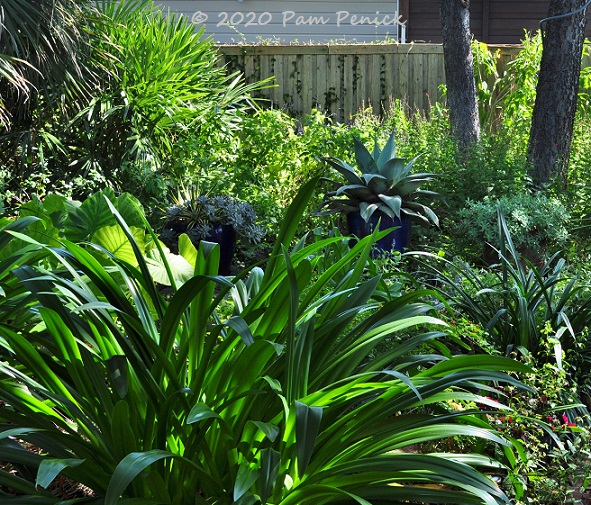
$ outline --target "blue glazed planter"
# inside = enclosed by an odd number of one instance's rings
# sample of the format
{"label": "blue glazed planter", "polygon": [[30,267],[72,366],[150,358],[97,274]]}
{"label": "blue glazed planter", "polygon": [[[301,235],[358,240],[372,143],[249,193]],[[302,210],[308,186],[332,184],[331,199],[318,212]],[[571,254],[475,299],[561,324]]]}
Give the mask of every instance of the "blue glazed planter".
{"label": "blue glazed planter", "polygon": [[[210,228],[208,234],[204,240],[219,244],[220,248],[220,259],[218,273],[221,275],[230,275],[233,258],[235,253],[236,243],[236,233],[232,225],[225,225],[218,223],[210,223]],[[168,232],[166,237],[162,234],[160,238],[173,254],[179,254],[178,245],[178,238],[183,233],[188,233],[195,247],[199,249],[200,240],[190,236],[190,232],[185,223],[172,223],[163,231]]]}
{"label": "blue glazed planter", "polygon": [[230,275],[231,267],[235,251],[236,241],[236,233],[232,225],[225,225],[218,223],[212,223],[206,240],[212,242],[218,243],[220,246],[220,252],[219,275]]}
{"label": "blue glazed planter", "polygon": [[[386,215],[380,211],[376,211],[370,218],[369,222],[364,221],[359,212],[356,212],[347,214],[348,233],[360,238],[370,235],[379,223],[379,231],[395,227],[397,228],[375,243],[374,248],[372,252],[373,256],[384,253],[395,251],[403,252],[409,248],[411,232],[411,218],[403,214],[402,219],[393,219]],[[353,241],[351,245],[357,242]]]}

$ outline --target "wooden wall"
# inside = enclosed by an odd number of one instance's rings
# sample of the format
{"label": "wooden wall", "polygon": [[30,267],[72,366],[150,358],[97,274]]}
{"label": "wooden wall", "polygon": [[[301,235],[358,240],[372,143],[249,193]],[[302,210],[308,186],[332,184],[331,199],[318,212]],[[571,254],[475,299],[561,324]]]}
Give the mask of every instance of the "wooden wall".
{"label": "wooden wall", "polygon": [[[471,29],[476,39],[491,44],[517,44],[524,38],[524,30],[535,31],[539,28],[539,21],[547,16],[549,0],[532,0],[526,1],[512,0],[471,0],[470,4],[471,22]],[[409,0],[408,5],[408,41],[441,43],[441,23],[439,13],[440,0]],[[587,37],[591,37],[591,9],[588,9]]]}
{"label": "wooden wall", "polygon": [[[373,45],[240,46],[230,45],[217,47],[222,56],[220,64],[228,64],[229,69],[242,71],[250,83],[274,75],[279,86],[263,91],[261,95],[269,99],[275,107],[286,109],[295,115],[306,113],[315,108],[327,111],[344,121],[361,109],[370,106],[379,114],[394,100],[400,99],[412,109],[429,110],[431,105],[441,98],[439,86],[445,82],[442,45],[430,44],[381,44]],[[505,59],[511,58],[519,49],[515,47],[505,47],[501,50]]]}

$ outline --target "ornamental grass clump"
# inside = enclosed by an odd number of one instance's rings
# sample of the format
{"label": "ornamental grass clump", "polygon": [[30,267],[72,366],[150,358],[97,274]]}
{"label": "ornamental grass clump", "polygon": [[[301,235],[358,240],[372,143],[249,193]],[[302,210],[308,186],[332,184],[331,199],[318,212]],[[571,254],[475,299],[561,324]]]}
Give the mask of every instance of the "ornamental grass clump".
{"label": "ornamental grass clump", "polygon": [[502,211],[498,207],[496,224],[498,249],[494,249],[498,262],[490,269],[483,271],[457,259],[450,260],[430,253],[413,253],[420,261],[427,279],[458,313],[481,325],[491,337],[491,344],[499,351],[509,355],[514,352],[539,356],[544,340],[544,330],[547,324],[559,335],[562,348],[574,351],[580,338],[587,333],[591,315],[591,300],[588,295],[588,284],[570,271],[569,266],[559,250],[540,265],[536,265],[522,255],[516,246]]}

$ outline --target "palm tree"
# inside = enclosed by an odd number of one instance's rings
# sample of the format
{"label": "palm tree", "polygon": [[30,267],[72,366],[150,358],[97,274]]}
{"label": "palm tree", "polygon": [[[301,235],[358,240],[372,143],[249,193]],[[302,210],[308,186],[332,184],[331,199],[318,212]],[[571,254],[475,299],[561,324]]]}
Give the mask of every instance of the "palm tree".
{"label": "palm tree", "polygon": [[52,105],[64,94],[74,96],[88,89],[93,73],[89,66],[87,55],[89,50],[85,19],[92,11],[91,2],[71,0],[5,0],[0,7],[0,88],[2,99],[0,106],[0,123],[5,131],[10,127],[18,129],[29,124],[42,95],[45,105]]}
{"label": "palm tree", "polygon": [[31,188],[23,186],[21,182],[33,179],[37,181],[31,189],[42,190],[48,183],[46,168],[47,160],[55,157],[63,148],[54,130],[65,130],[62,118],[67,117],[67,109],[75,111],[76,104],[89,95],[94,83],[99,82],[94,67],[97,60],[89,56],[91,52],[89,20],[95,10],[88,0],[4,0],[0,5],[0,162],[5,169],[1,183],[4,195],[11,195],[11,201],[21,200]]}

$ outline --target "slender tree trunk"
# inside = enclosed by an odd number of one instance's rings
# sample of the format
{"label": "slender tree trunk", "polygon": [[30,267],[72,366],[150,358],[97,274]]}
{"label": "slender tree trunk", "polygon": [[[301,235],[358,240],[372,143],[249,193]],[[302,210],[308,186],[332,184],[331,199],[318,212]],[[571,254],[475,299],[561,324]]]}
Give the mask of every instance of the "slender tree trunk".
{"label": "slender tree trunk", "polygon": [[[543,50],[528,149],[528,161],[530,165],[530,174],[536,186],[543,187],[552,182],[557,182],[564,186],[566,182],[577,100],[586,17],[585,10],[571,16],[546,21],[543,25]],[[549,17],[556,16],[575,11],[585,4],[587,0],[550,0]]]}
{"label": "slender tree trunk", "polygon": [[447,92],[447,100],[449,109],[451,130],[457,139],[460,146],[465,148],[480,139],[480,131],[473,59],[471,48],[470,20],[469,11],[469,0],[441,0],[440,4],[442,24],[442,31],[444,58]]}

